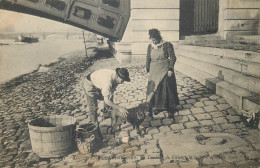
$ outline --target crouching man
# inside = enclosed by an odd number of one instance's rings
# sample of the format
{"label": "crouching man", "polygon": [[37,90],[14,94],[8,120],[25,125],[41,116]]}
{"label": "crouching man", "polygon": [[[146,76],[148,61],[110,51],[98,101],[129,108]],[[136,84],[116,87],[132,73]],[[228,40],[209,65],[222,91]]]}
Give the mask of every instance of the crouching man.
{"label": "crouching man", "polygon": [[113,108],[114,109],[118,109],[122,116],[126,117],[128,113],[126,109],[115,104],[113,101],[114,92],[119,84],[121,84],[125,81],[130,82],[129,73],[127,69],[125,68],[116,68],[116,70],[106,69],[102,69],[95,71],[88,75],[87,74],[87,79],[85,80],[84,87],[87,97],[87,104],[89,108],[89,118],[91,123],[97,123],[98,121],[98,113],[97,115],[98,108],[98,104],[97,100],[104,100],[105,104]]}

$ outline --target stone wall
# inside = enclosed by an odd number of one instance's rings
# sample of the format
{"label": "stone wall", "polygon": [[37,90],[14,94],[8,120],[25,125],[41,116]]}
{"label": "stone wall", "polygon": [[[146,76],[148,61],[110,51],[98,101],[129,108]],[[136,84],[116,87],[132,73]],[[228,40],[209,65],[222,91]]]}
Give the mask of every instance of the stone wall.
{"label": "stone wall", "polygon": [[179,40],[179,12],[180,0],[163,0],[165,1],[157,0],[131,0],[131,16],[126,30],[123,38],[120,43],[116,43],[115,46],[116,50],[118,51],[116,55],[117,59],[123,64],[125,63],[129,63],[133,61],[143,60],[146,54],[147,46],[149,42],[148,30],[152,28],[156,28],[160,30],[162,34],[164,40],[171,41],[169,42],[174,42]]}
{"label": "stone wall", "polygon": [[254,35],[258,34],[259,24],[259,11],[260,1],[258,0],[220,0],[219,3],[219,29],[218,31],[221,36],[225,39],[231,36],[242,35]]}

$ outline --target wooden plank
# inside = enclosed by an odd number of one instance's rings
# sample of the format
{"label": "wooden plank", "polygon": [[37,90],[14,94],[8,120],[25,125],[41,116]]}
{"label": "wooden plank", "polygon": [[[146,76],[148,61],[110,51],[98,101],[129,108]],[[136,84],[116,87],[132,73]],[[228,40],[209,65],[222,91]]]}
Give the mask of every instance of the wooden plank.
{"label": "wooden plank", "polygon": [[257,31],[258,27],[258,20],[227,20],[225,21],[224,30],[230,30],[247,31]]}
{"label": "wooden plank", "polygon": [[[133,34],[133,38],[132,41],[135,42],[150,42],[149,35],[148,36],[148,31],[133,31],[132,36]],[[179,31],[161,31],[161,34],[164,40],[169,41],[178,41],[179,39]]]}
{"label": "wooden plank", "polygon": [[179,8],[180,4],[180,0],[131,0],[131,7],[132,9],[139,8]]}
{"label": "wooden plank", "polygon": [[244,9],[238,8],[240,9],[235,8],[233,9],[225,9],[225,19],[258,19],[259,9]]}
{"label": "wooden plank", "polygon": [[179,20],[133,20],[132,23],[132,30],[136,31],[141,30],[147,30],[147,31],[152,28],[156,28],[160,30],[179,30]]}
{"label": "wooden plank", "polygon": [[172,19],[179,20],[179,9],[133,9],[131,12],[131,19]]}

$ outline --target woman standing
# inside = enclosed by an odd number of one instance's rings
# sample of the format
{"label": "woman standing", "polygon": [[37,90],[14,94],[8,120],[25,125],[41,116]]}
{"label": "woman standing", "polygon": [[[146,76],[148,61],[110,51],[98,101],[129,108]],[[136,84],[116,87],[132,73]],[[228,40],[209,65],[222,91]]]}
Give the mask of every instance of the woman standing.
{"label": "woman standing", "polygon": [[159,112],[167,110],[169,118],[173,118],[174,113],[177,105],[179,105],[179,100],[177,91],[177,87],[175,75],[174,70],[174,65],[176,61],[176,57],[174,51],[173,45],[169,42],[164,42],[158,29],[149,29],[149,35],[152,42],[148,47],[147,51],[146,68],[148,74],[149,72],[147,91],[147,101],[150,105],[149,112],[149,116],[152,116],[154,112],[154,114],[158,114]]}

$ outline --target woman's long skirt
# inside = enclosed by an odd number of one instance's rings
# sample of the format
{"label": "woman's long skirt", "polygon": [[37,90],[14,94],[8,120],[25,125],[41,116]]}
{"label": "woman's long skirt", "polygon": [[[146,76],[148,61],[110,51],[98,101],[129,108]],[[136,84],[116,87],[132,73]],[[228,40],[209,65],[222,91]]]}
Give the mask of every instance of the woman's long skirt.
{"label": "woman's long skirt", "polygon": [[156,111],[159,112],[164,110],[175,109],[178,104],[179,106],[179,100],[178,96],[176,80],[174,72],[173,75],[170,77],[169,78],[167,73],[158,86],[157,90],[156,90],[154,95],[150,102],[151,107]]}

